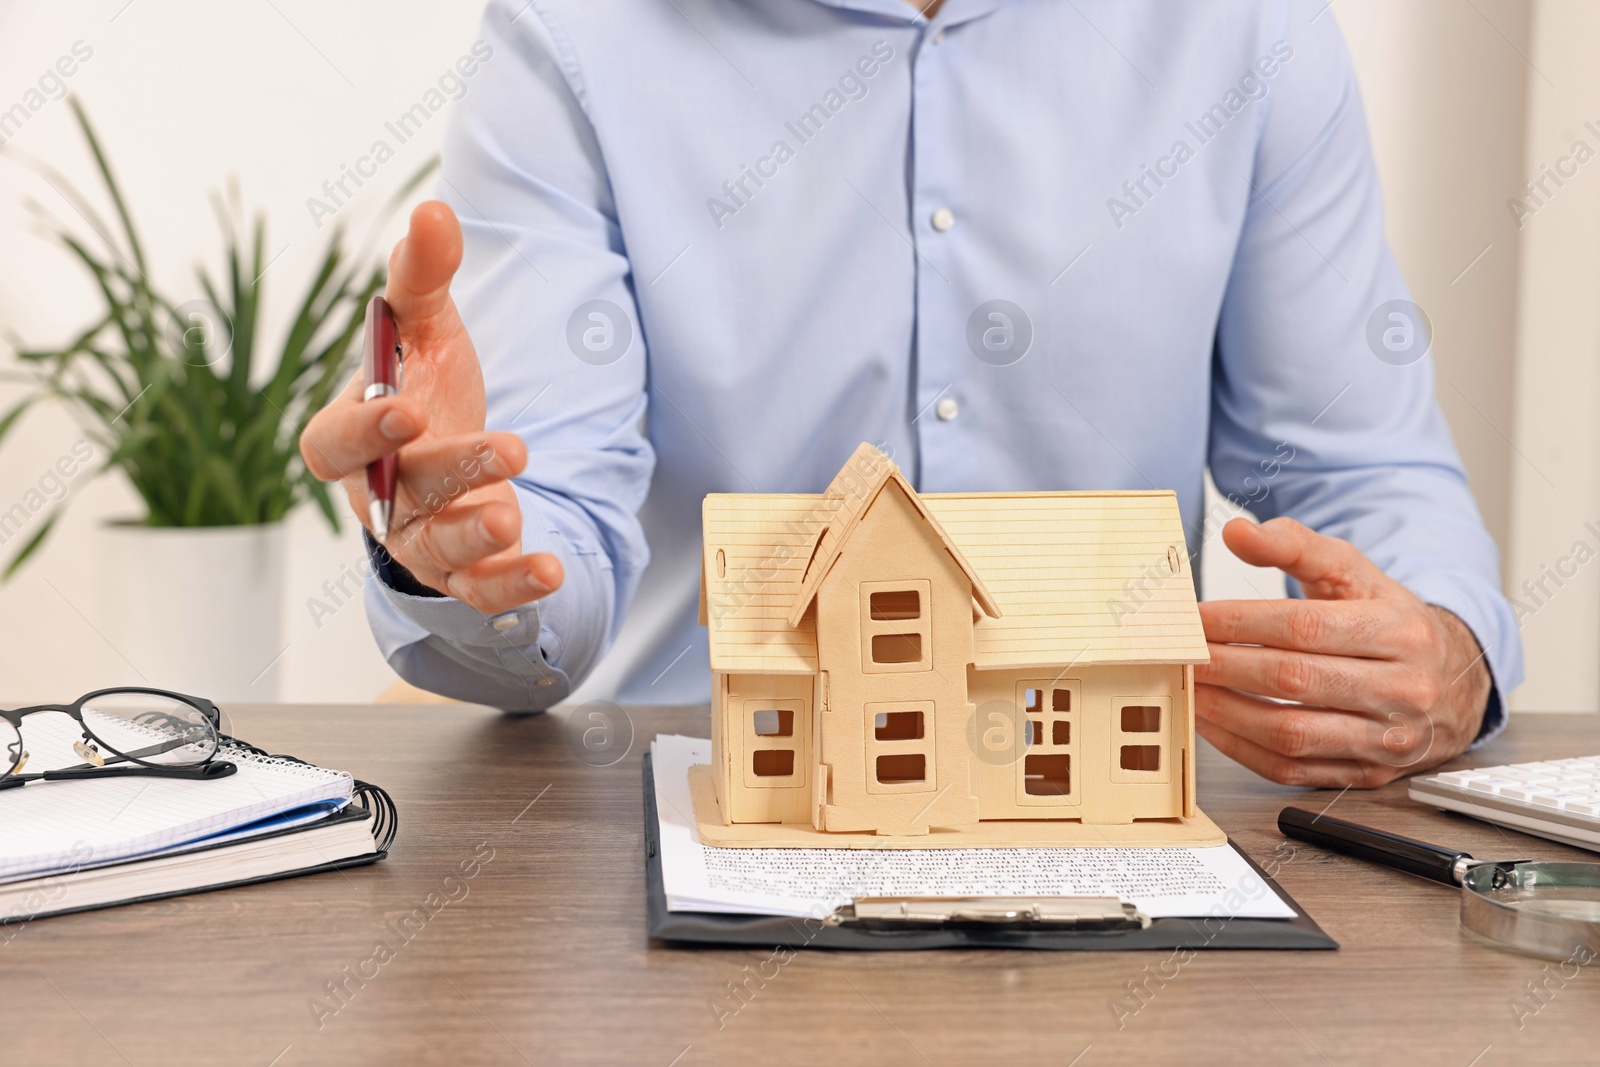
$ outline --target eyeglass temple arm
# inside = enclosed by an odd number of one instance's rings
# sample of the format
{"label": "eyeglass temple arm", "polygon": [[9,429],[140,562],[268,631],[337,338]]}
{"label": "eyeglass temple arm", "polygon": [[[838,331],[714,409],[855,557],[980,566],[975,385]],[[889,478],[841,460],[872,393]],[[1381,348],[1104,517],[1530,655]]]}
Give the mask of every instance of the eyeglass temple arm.
{"label": "eyeglass temple arm", "polygon": [[[119,767],[141,757],[160,754],[193,743],[185,739],[173,739],[125,755],[112,753],[103,754],[101,764],[82,764],[75,767],[62,768],[29,776],[25,776],[26,780],[53,780],[69,772],[71,777],[90,777],[95,776],[84,772],[95,772],[104,768]],[[207,774],[203,769],[216,763],[210,756],[206,763],[177,767],[153,767],[141,764],[120,773],[136,773],[147,776],[189,779],[227,776],[232,770]],[[0,777],[0,788],[10,781],[11,777]]]}
{"label": "eyeglass temple arm", "polygon": [[196,743],[192,739],[180,737],[166,740],[150,746],[120,755],[109,753],[102,754],[108,764],[114,762],[130,759],[138,759],[167,752]]}
{"label": "eyeglass temple arm", "polygon": [[186,780],[208,780],[230,776],[238,771],[236,765],[228,761],[213,761],[201,765],[185,767],[157,767],[135,766],[115,769],[111,768],[89,767],[52,770],[33,774],[13,775],[0,779],[0,790],[24,785],[31,781],[61,781],[130,776],[151,777]]}

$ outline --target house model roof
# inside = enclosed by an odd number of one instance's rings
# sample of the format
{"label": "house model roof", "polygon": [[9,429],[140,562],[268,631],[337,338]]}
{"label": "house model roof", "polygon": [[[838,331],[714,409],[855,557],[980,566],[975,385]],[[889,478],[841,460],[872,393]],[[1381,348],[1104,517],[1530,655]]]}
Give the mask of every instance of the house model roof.
{"label": "house model roof", "polygon": [[975,664],[979,668],[1016,668],[1123,663],[1200,663],[1209,659],[1196,601],[1179,508],[1172,491],[917,494],[883,453],[863,444],[824,494],[711,494],[704,500],[701,620],[709,628],[711,668],[719,672],[812,673],[818,669],[814,612],[807,611],[830,565],[849,548],[849,536],[884,485],[893,478],[922,512],[930,535],[945,545],[973,583]]}
{"label": "house model roof", "polygon": [[872,502],[887,483],[896,482],[927,524],[931,534],[951,555],[972,584],[974,599],[983,612],[997,618],[1001,613],[984,583],[890,458],[870,444],[862,443],[820,498],[832,513],[818,532],[787,619],[792,627],[799,625],[833,563],[846,549],[849,540]]}

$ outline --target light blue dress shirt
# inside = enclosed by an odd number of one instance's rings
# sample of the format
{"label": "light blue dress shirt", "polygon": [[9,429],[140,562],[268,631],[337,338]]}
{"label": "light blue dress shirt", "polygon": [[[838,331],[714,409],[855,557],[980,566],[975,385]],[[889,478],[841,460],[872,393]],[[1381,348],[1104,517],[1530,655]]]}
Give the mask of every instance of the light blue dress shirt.
{"label": "light blue dress shirt", "polygon": [[558,593],[491,620],[456,600],[404,594],[390,571],[368,586],[368,612],[383,653],[403,677],[433,692],[518,710],[548,707],[575,692],[630,703],[705,703],[709,684],[706,633],[697,623],[701,499],[709,492],[820,492],[861,440],[881,443],[922,491],[1174,488],[1196,553],[1202,549],[1203,473],[1263,518],[1284,514],[1353,543],[1421,598],[1457,613],[1481,640],[1499,692],[1521,680],[1518,627],[1499,589],[1497,552],[1479,517],[1435,395],[1426,334],[1384,239],[1380,191],[1350,57],[1323,0],[948,0],[930,23],[900,0],[494,0],[482,31],[491,52],[452,115],[439,191],[463,219],[467,247],[454,293],[486,370],[490,426],[523,436],[531,458],[515,484],[525,512],[524,549],[556,553],[568,576]]}

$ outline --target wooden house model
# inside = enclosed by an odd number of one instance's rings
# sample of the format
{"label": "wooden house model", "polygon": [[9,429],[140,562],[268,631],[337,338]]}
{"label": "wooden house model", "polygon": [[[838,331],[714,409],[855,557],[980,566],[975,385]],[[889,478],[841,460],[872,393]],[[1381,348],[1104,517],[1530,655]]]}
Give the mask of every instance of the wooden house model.
{"label": "wooden house model", "polygon": [[863,443],[823,494],[713,494],[704,499],[701,622],[709,627],[713,756],[690,775],[699,831],[707,845],[773,847],[967,847],[985,845],[1220,845],[1225,837],[1195,806],[1193,665],[1208,660],[1177,500],[1171,491],[918,494],[887,455]]}

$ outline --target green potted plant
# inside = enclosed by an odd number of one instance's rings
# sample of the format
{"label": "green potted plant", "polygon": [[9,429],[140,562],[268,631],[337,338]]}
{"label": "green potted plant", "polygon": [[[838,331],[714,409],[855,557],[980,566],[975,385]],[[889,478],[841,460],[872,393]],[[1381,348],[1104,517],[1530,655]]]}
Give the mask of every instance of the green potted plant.
{"label": "green potted plant", "polygon": [[[93,239],[52,224],[55,237],[92,278],[103,306],[66,344],[38,349],[17,343],[17,369],[7,374],[28,386],[21,400],[0,416],[0,442],[33,406],[52,401],[67,404],[84,435],[74,459],[88,464],[91,477],[115,471],[125,478],[143,502],[144,515],[105,525],[99,552],[106,605],[101,621],[114,648],[152,682],[224,699],[273,699],[282,647],[286,516],[309,497],[336,531],[340,523],[327,489],[304,469],[296,443],[306,422],[345,381],[368,299],[384,285],[384,269],[346,251],[342,228],[331,233],[309,286],[301,294],[274,360],[261,342],[266,242],[262,217],[242,234],[236,197],[216,204],[224,244],[220,276],[198,266],[199,299],[177,302],[151,282],[145,249],[99,139],[76,98],[70,105],[116,216],[110,227],[66,179],[43,164],[34,164],[87,220]],[[8,538],[7,579],[43,545],[70,498],[30,523],[28,536]],[[412,177],[390,207],[420,183],[431,163]]]}

